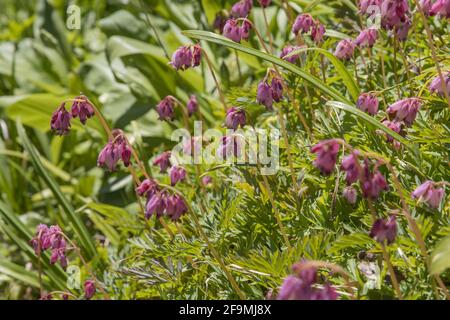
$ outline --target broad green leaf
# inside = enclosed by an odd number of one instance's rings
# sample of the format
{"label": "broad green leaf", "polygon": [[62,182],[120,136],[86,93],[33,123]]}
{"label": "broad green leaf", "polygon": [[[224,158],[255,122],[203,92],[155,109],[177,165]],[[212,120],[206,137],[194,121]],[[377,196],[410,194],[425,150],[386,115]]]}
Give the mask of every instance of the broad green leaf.
{"label": "broad green leaf", "polygon": [[124,10],[118,10],[109,16],[100,20],[99,20],[98,24],[100,28],[107,36],[120,35],[134,38],[145,41],[149,39],[150,35],[148,28],[144,21],[143,21],[128,11]]}
{"label": "broad green leaf", "polygon": [[39,288],[39,280],[37,275],[27,270],[23,267],[18,265],[11,262],[5,257],[0,256],[0,274],[4,274],[8,276],[16,279],[28,285]]}
{"label": "broad green leaf", "polygon": [[440,241],[436,248],[434,250],[431,256],[430,261],[430,270],[431,274],[437,275],[442,273],[450,267],[450,236],[447,237]]}

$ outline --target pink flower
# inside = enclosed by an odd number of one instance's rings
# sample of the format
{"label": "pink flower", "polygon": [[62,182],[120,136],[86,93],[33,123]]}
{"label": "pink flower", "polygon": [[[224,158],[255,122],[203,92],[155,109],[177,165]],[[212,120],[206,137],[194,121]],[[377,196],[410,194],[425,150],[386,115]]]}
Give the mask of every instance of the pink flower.
{"label": "pink flower", "polygon": [[212,177],[207,175],[201,178],[203,179],[201,180],[203,185],[206,186],[212,183]]}
{"label": "pink flower", "polygon": [[116,166],[119,160],[122,160],[125,166],[128,167],[130,163],[131,153],[131,149],[121,129],[114,129],[112,132],[112,136],[106,146],[103,148],[98,157],[97,164],[100,168],[105,166],[111,171],[116,171]]}
{"label": "pink flower", "polygon": [[54,112],[51,118],[50,127],[51,125],[51,130],[55,132],[55,134],[62,136],[63,135],[67,134],[70,130],[71,125],[70,121],[72,117],[70,113],[65,109],[65,103],[62,103],[58,109]]}
{"label": "pink flower", "polygon": [[235,157],[239,157],[241,154],[241,152],[243,144],[242,138],[236,135],[229,135],[227,136],[223,136],[222,139],[221,143],[216,153],[216,155],[222,158],[223,159],[227,159],[234,155]]}
{"label": "pink flower", "polygon": [[430,11],[432,6],[432,0],[420,0],[419,3],[419,4],[423,11],[426,16],[428,16],[430,15]]}
{"label": "pink flower", "polygon": [[202,48],[197,44],[196,44],[191,47],[192,49],[192,57],[193,55],[192,63],[192,67],[196,67],[200,65],[202,54]]}
{"label": "pink flower", "polygon": [[328,140],[324,140],[320,142],[311,148],[311,152],[317,154],[317,158],[314,162],[315,167],[319,169],[323,175],[329,175],[333,171],[336,164],[337,154],[339,152],[340,146],[339,142],[333,138]]}
{"label": "pink flower", "polygon": [[285,57],[295,50],[299,49],[300,47],[288,45],[282,49],[281,55],[280,53],[280,58],[287,61],[291,63],[296,63],[299,59],[300,58],[299,54],[294,54],[292,55],[293,56]]}
{"label": "pink flower", "polygon": [[412,24],[411,19],[408,17],[406,17],[406,19],[398,28],[396,32],[397,33],[397,37],[399,41],[406,41],[408,34],[410,28]]}
{"label": "pink flower", "polygon": [[223,11],[221,11],[216,14],[215,19],[213,23],[213,28],[217,30],[222,34],[223,33],[223,29],[228,18]]}
{"label": "pink flower", "polygon": [[166,199],[166,214],[174,221],[178,220],[180,217],[188,211],[186,204],[183,199],[179,195],[175,194],[174,195],[168,196]]}
{"label": "pink flower", "polygon": [[[381,123],[390,129],[397,133],[400,133],[401,131],[401,123],[393,121],[385,120]],[[393,142],[394,140],[393,136],[387,135],[386,138],[388,142]]]}
{"label": "pink flower", "polygon": [[187,104],[188,115],[191,116],[196,112],[198,111],[198,103],[197,99],[195,95],[191,95],[189,100]]}
{"label": "pink flower", "polygon": [[87,119],[92,117],[94,114],[94,108],[89,101],[86,96],[82,95],[80,95],[74,99],[71,109],[72,117],[74,118],[79,117],[80,120],[82,124],[85,124]]}
{"label": "pink flower", "polygon": [[348,39],[344,40],[341,40],[338,44],[334,53],[334,55],[338,58],[342,60],[347,60],[351,59],[354,53],[355,45],[352,40]]}
{"label": "pink flower", "polygon": [[183,167],[177,166],[172,166],[169,172],[171,183],[172,186],[175,186],[177,182],[185,180],[186,176],[186,171]]}
{"label": "pink flower", "polygon": [[292,28],[292,32],[296,35],[300,33],[305,33],[309,32],[314,23],[314,21],[311,15],[309,14],[302,14],[297,16],[295,20]]}
{"label": "pink flower", "polygon": [[250,31],[252,27],[251,23],[247,20],[244,20],[242,23],[240,31],[241,37],[241,39],[245,40],[249,40],[248,39],[250,35]]}
{"label": "pink flower", "polygon": [[370,171],[367,159],[364,168],[364,174],[360,182],[363,195],[366,198],[377,199],[380,195],[381,191],[388,190],[388,185],[386,180],[384,176],[376,168],[374,172],[370,172]]}
{"label": "pink flower", "polygon": [[372,14],[376,12],[373,12],[373,8],[378,7],[380,7],[381,3],[382,0],[360,0],[359,3],[359,13],[362,14]]}
{"label": "pink flower", "polygon": [[174,116],[175,99],[171,96],[167,96],[162,100],[161,100],[157,106],[157,111],[159,115],[159,120],[173,120]]}
{"label": "pink flower", "polygon": [[152,195],[158,191],[159,191],[158,185],[155,180],[149,179],[145,179],[145,180],[140,183],[140,184],[136,189],[136,193],[140,196],[145,196],[150,197],[148,196]]}
{"label": "pink flower", "polygon": [[324,26],[318,21],[316,21],[312,27],[311,34],[311,38],[316,44],[320,44],[323,40],[323,37],[326,31]]}
{"label": "pink flower", "polygon": [[356,203],[357,198],[357,194],[356,189],[350,186],[347,186],[343,191],[343,195],[344,197],[349,203],[354,204]]}
{"label": "pink flower", "polygon": [[378,111],[378,107],[379,103],[378,100],[375,95],[369,94],[371,93],[362,93],[358,98],[357,103],[358,104],[356,104],[359,109],[372,115],[375,115]]}
{"label": "pink flower", "polygon": [[394,242],[397,234],[397,226],[395,216],[391,215],[387,220],[381,219],[377,219],[374,223],[372,227],[369,235],[377,241],[381,243],[387,242],[388,245]]}
{"label": "pink flower", "polygon": [[346,173],[346,178],[345,178],[348,185],[349,185],[357,181],[360,176],[360,171],[361,167],[359,163],[359,151],[355,150],[351,153],[351,154],[347,156],[342,160],[341,167]]}
{"label": "pink flower", "polygon": [[96,291],[96,286],[94,281],[92,280],[86,280],[84,284],[84,290],[85,298],[89,300],[90,299],[93,297]]}
{"label": "pink flower", "polygon": [[185,70],[191,67],[192,65],[192,61],[193,57],[192,52],[189,46],[182,46],[179,48],[173,53],[171,62],[169,64],[173,66],[176,70]]}
{"label": "pink flower", "polygon": [[164,213],[166,208],[166,194],[163,192],[156,192],[150,195],[149,195],[145,210],[145,219],[149,219],[151,216],[155,214],[157,218],[161,217]]}
{"label": "pink flower", "polygon": [[438,15],[442,17],[449,18],[450,18],[450,1],[448,0],[437,0],[432,6],[430,12],[429,12],[431,16]]}
{"label": "pink flower", "polygon": [[258,0],[258,1],[261,6],[261,7],[265,8],[269,6],[271,4],[271,0]]}
{"label": "pink flower", "polygon": [[434,78],[429,86],[429,88],[430,92],[435,93],[436,93],[441,96],[445,96],[445,90],[444,92],[445,89],[450,96],[450,72],[447,72],[447,74],[443,74],[443,77],[445,82],[444,86],[439,75]]}
{"label": "pink flower", "polygon": [[250,12],[252,8],[252,0],[240,0],[240,1],[234,4],[231,9],[231,13],[234,17],[239,18],[243,18],[247,17]]}
{"label": "pink flower", "polygon": [[387,112],[389,115],[393,116],[395,121],[404,121],[405,125],[411,126],[415,119],[419,109],[421,106],[421,102],[419,98],[406,98],[396,102],[388,107]]}
{"label": "pink flower", "polygon": [[426,202],[430,207],[434,209],[438,208],[444,196],[444,188],[435,188],[435,183],[429,180],[424,183],[418,187],[416,189],[412,194],[412,198],[421,200]]}
{"label": "pink flower", "polygon": [[236,130],[239,126],[242,128],[245,126],[246,122],[246,116],[245,111],[239,108],[235,107],[232,107],[227,110],[225,122],[226,127],[230,129]]}
{"label": "pink flower", "polygon": [[66,242],[63,234],[59,226],[55,225],[49,227],[43,224],[41,224],[37,227],[37,231],[35,236],[30,242],[33,247],[35,251],[36,255],[40,255],[44,250],[51,249],[51,254],[50,263],[54,264],[59,261],[62,267],[65,268],[67,267],[67,263],[66,252],[67,251]]}
{"label": "pink flower", "polygon": [[157,165],[160,167],[160,171],[161,173],[166,172],[167,168],[169,168],[171,165],[170,159],[171,155],[171,153],[170,151],[166,151],[157,156],[153,162],[153,165]]}
{"label": "pink flower", "polygon": [[356,45],[361,48],[366,47],[372,47],[375,43],[378,37],[378,33],[377,29],[373,28],[367,28],[369,29],[362,30],[356,39],[355,42]]}
{"label": "pink flower", "polygon": [[273,101],[271,86],[270,87],[266,80],[262,80],[264,81],[259,82],[257,90],[257,96],[256,98],[258,103],[265,105],[268,110],[272,109]]}
{"label": "pink flower", "polygon": [[390,30],[396,27],[400,27],[402,23],[406,21],[409,10],[409,5],[407,0],[383,0],[381,4],[381,24],[383,28]]}
{"label": "pink flower", "polygon": [[223,29],[223,36],[224,36],[231,40],[239,43],[240,42],[242,37],[241,34],[241,28],[239,25],[238,21],[234,19],[230,19],[226,21],[226,22]]}

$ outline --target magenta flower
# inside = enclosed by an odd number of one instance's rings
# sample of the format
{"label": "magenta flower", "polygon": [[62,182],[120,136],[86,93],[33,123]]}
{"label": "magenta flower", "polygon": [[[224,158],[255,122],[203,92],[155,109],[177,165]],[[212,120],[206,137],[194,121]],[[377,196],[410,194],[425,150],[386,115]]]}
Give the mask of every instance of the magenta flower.
{"label": "magenta flower", "polygon": [[178,220],[184,214],[188,211],[187,205],[186,204],[184,200],[179,195],[175,194],[174,195],[168,196],[166,199],[166,214],[174,221]]}
{"label": "magenta flower", "polygon": [[[381,123],[390,129],[397,133],[400,133],[401,131],[401,123],[393,121],[385,120]],[[394,140],[393,136],[387,135],[386,138],[388,142],[393,142]]]}
{"label": "magenta flower", "polygon": [[36,255],[40,255],[44,251],[48,249],[52,250],[51,254],[50,263],[54,264],[59,261],[62,267],[65,268],[67,267],[67,263],[66,252],[67,251],[66,242],[63,234],[59,226],[55,225],[49,227],[45,224],[41,224],[37,227],[37,231],[35,236],[30,242],[34,249]]}
{"label": "magenta flower", "polygon": [[231,13],[234,17],[239,18],[243,18],[247,17],[250,12],[252,8],[252,0],[240,0],[240,1],[234,4],[231,9]]}
{"label": "magenta flower", "polygon": [[235,135],[229,135],[227,136],[223,136],[222,139],[221,143],[216,153],[216,155],[222,158],[223,159],[227,159],[234,155],[235,157],[239,157],[241,155],[242,145],[243,142],[241,138]]}
{"label": "magenta flower", "polygon": [[347,156],[342,160],[341,167],[346,173],[346,177],[345,178],[348,185],[350,185],[358,180],[360,176],[360,172],[361,168],[359,162],[359,154],[360,154],[358,150],[354,150],[351,154]]}
{"label": "magenta flower", "polygon": [[338,296],[334,288],[327,283],[324,285],[323,289],[318,288],[315,284],[317,280],[317,272],[316,268],[308,266],[307,263],[302,262],[294,264],[293,269],[296,274],[286,277],[280,289],[277,300],[336,300]]}
{"label": "magenta flower", "polygon": [[287,45],[282,50],[280,57],[281,58],[284,60],[294,64],[300,59],[300,55],[298,54],[293,54],[292,56],[286,57],[288,55],[295,50],[299,49],[300,47],[295,46]]}
{"label": "magenta flower", "polygon": [[430,207],[434,209],[438,208],[443,198],[445,193],[443,188],[436,188],[435,183],[429,180],[424,183],[418,187],[416,189],[412,194],[412,198],[421,200],[427,203]]}
{"label": "magenta flower", "polygon": [[324,140],[320,142],[311,148],[310,152],[317,154],[317,158],[314,162],[314,166],[320,170],[323,175],[329,175],[333,171],[336,164],[337,154],[339,150],[340,146],[339,142],[333,138],[328,140]]}
{"label": "magenta flower", "polygon": [[166,172],[167,168],[169,168],[171,165],[170,159],[171,155],[171,153],[170,151],[166,151],[157,156],[153,162],[153,165],[157,165],[160,167],[160,171],[161,173]]}
{"label": "magenta flower", "polygon": [[71,109],[72,117],[74,118],[78,117],[83,125],[85,124],[87,119],[91,118],[95,113],[94,108],[89,101],[86,96],[82,95],[80,95],[74,99]]}
{"label": "magenta flower", "polygon": [[380,195],[381,191],[388,190],[388,185],[386,179],[375,167],[374,172],[370,172],[368,161],[366,160],[364,167],[364,174],[360,182],[363,195],[366,198],[377,199]]}
{"label": "magenta flower", "polygon": [[272,97],[275,102],[279,102],[282,100],[283,94],[283,83],[281,79],[277,76],[274,76],[272,79],[270,88],[272,93]]}
{"label": "magenta flower", "polygon": [[140,184],[136,189],[136,193],[140,196],[145,196],[150,197],[148,196],[152,195],[158,191],[159,191],[158,185],[156,181],[151,179],[145,179],[145,180],[140,183]]}
{"label": "magenta flower", "polygon": [[67,134],[70,130],[71,125],[70,121],[72,117],[70,113],[65,109],[65,103],[62,103],[58,108],[52,115],[50,125],[52,131],[56,134],[61,136]]}
{"label": "magenta flower", "polygon": [[401,24],[405,22],[407,18],[407,14],[409,13],[409,5],[407,0],[382,0],[381,5],[381,23],[382,27],[388,30],[391,30],[395,27],[400,28]]}
{"label": "magenta flower", "polygon": [[171,62],[168,63],[177,70],[185,70],[191,67],[192,65],[192,61],[193,57],[192,52],[189,46],[182,46],[179,48],[173,53]]}
{"label": "magenta flower", "polygon": [[122,160],[125,166],[128,167],[130,163],[131,153],[131,149],[121,129],[114,129],[107,145],[103,148],[98,157],[97,164],[100,168],[106,166],[109,171],[116,171],[116,166],[119,160]]}
{"label": "magenta flower", "polygon": [[296,18],[292,27],[292,31],[296,36],[300,33],[305,33],[309,32],[311,28],[314,24],[314,20],[310,14],[301,14],[296,17]]}
{"label": "magenta flower", "polygon": [[443,77],[445,82],[444,86],[439,75],[434,78],[429,86],[429,88],[430,92],[435,93],[436,93],[440,96],[445,96],[445,90],[444,92],[445,89],[450,96],[450,72],[446,72],[448,73],[443,75]]}
{"label": "magenta flower", "polygon": [[438,15],[442,17],[449,18],[450,18],[450,1],[448,0],[437,0],[432,6],[429,13],[430,13],[431,16]]}
{"label": "magenta flower", "polygon": [[257,95],[256,99],[259,104],[265,105],[267,109],[271,110],[272,109],[273,101],[273,97],[271,88],[265,79],[264,81],[259,82],[257,90]]}
{"label": "magenta flower", "polygon": [[385,243],[390,244],[394,242],[397,234],[397,225],[395,216],[391,215],[387,220],[383,219],[377,219],[374,223],[369,234],[372,238],[381,243]]}
{"label": "magenta flower", "polygon": [[195,95],[191,95],[189,100],[187,104],[188,115],[191,116],[196,112],[197,112],[199,107],[197,99]]}
{"label": "magenta flower", "polygon": [[357,199],[357,194],[356,189],[350,186],[344,188],[343,193],[343,197],[351,204],[355,204]]}
{"label": "magenta flower", "polygon": [[361,48],[366,47],[372,47],[375,43],[378,37],[378,33],[377,29],[373,28],[367,28],[369,29],[362,30],[356,39],[355,42],[356,45]]}
{"label": "magenta flower", "polygon": [[430,13],[432,5],[432,0],[420,0],[419,3],[419,4],[423,11],[426,16],[430,16]]}
{"label": "magenta flower", "polygon": [[90,299],[93,297],[96,291],[96,286],[94,281],[92,280],[86,280],[84,283],[84,292],[85,298],[89,300]]}
{"label": "magenta flower", "polygon": [[162,217],[165,211],[166,207],[166,194],[163,192],[156,192],[150,195],[149,195],[145,210],[145,219],[149,219],[152,215],[156,215],[157,218]]}
{"label": "magenta flower", "polygon": [[372,14],[376,13],[372,11],[373,9],[371,8],[380,7],[381,3],[382,0],[360,0],[359,3],[359,13],[364,14]]}
{"label": "magenta flower", "polygon": [[211,182],[213,181],[211,176],[205,175],[207,176],[202,177],[202,180],[201,181],[204,186],[206,186],[213,183]]}
{"label": "magenta flower", "polygon": [[217,30],[222,34],[223,33],[223,29],[228,18],[223,11],[221,11],[216,14],[215,19],[213,23],[213,28]]}
{"label": "magenta flower", "polygon": [[174,109],[175,107],[175,99],[171,96],[167,96],[162,100],[161,100],[157,106],[157,111],[159,115],[159,120],[173,120],[175,113]]}
{"label": "magenta flower", "polygon": [[192,67],[196,67],[200,65],[202,54],[202,48],[197,44],[196,44],[191,47],[192,51],[192,57],[193,55],[192,63]]}
{"label": "magenta flower", "polygon": [[319,44],[323,41],[323,37],[326,31],[324,26],[318,21],[316,21],[312,27],[311,32],[311,39],[315,42],[313,43]]}
{"label": "magenta flower", "polygon": [[389,115],[393,116],[395,121],[404,121],[405,125],[411,126],[415,119],[419,109],[421,106],[421,102],[419,98],[406,98],[396,102],[388,107],[387,112]]}
{"label": "magenta flower", "polygon": [[184,155],[188,156],[193,155],[199,155],[201,154],[202,144],[202,139],[201,135],[196,137],[191,137],[188,139],[184,141],[183,147],[183,151]]}
{"label": "magenta flower", "polygon": [[242,23],[240,31],[241,39],[245,40],[249,40],[248,39],[250,35],[250,31],[252,27],[251,23],[247,20],[244,20]]}
{"label": "magenta flower", "polygon": [[236,107],[232,107],[227,110],[225,124],[228,129],[231,129],[236,130],[239,126],[242,128],[245,126],[246,122],[246,114],[244,110]]}
{"label": "magenta flower", "polygon": [[258,0],[258,1],[261,6],[261,7],[265,8],[269,6],[271,4],[271,0]]}
{"label": "magenta flower", "polygon": [[172,166],[169,172],[171,183],[172,186],[175,186],[177,182],[185,180],[186,176],[186,171],[183,167],[177,166]]}
{"label": "magenta flower", "polygon": [[351,39],[347,39],[345,40],[341,40],[338,44],[334,53],[334,55],[338,58],[342,60],[347,60],[351,59],[354,53],[355,45]]}
{"label": "magenta flower", "polygon": [[241,28],[237,20],[233,19],[230,19],[226,21],[226,22],[223,29],[223,36],[224,36],[231,40],[239,43],[240,42],[242,37],[241,34]]}
{"label": "magenta flower", "polygon": [[370,114],[371,115],[375,115],[378,111],[378,107],[379,103],[378,100],[375,95],[368,93],[362,93],[358,98],[356,106],[361,110]]}

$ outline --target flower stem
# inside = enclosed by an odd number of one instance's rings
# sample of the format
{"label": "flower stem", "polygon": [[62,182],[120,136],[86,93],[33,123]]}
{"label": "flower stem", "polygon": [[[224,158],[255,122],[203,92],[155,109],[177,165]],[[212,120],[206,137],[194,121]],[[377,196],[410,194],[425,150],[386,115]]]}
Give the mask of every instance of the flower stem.
{"label": "flower stem", "polygon": [[224,112],[226,112],[227,108],[225,97],[222,91],[216,76],[210,59],[209,58],[205,50],[202,49],[203,56],[204,56],[214,81],[216,85],[217,91],[218,89],[219,96],[224,108]]}
{"label": "flower stem", "polygon": [[262,9],[265,24],[266,28],[266,33],[269,40],[270,49],[272,54],[274,49],[273,46],[273,41],[272,36],[271,34],[269,25],[266,13],[266,10],[264,6]]}

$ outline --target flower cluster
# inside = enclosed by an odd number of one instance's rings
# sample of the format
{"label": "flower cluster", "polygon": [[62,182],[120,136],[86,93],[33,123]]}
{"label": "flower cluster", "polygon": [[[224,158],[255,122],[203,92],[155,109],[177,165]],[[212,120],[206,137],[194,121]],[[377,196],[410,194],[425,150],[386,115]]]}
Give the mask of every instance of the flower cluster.
{"label": "flower cluster", "polygon": [[197,44],[191,45],[182,46],[175,51],[172,56],[172,60],[168,63],[177,70],[185,70],[192,67],[196,67],[200,65],[202,53],[201,47]]}
{"label": "flower cluster", "polygon": [[240,0],[232,6],[231,11],[232,16],[236,18],[244,18],[248,16],[251,10],[253,5],[252,0]]}
{"label": "flower cluster", "polygon": [[307,262],[300,262],[293,265],[292,270],[293,268],[294,275],[290,275],[286,277],[280,289],[277,299],[280,300],[335,300],[339,297],[336,291],[329,283],[325,283],[322,288],[316,287],[317,279],[317,268],[308,265]]}
{"label": "flower cluster", "polygon": [[377,98],[374,94],[368,93],[362,93],[358,98],[356,105],[359,109],[371,115],[376,115],[378,111],[378,109],[379,103]]}
{"label": "flower cluster", "polygon": [[446,72],[448,73],[443,75],[444,83],[439,75],[434,78],[431,82],[429,86],[429,89],[431,93],[435,93],[442,97],[445,96],[445,90],[450,96],[450,72]]}
{"label": "flower cluster", "polygon": [[280,102],[283,97],[283,83],[281,79],[277,75],[273,75],[269,85],[268,75],[258,84],[257,91],[257,95],[256,99],[258,103],[264,105],[267,109],[271,110],[274,102]]}
{"label": "flower cluster", "polygon": [[111,138],[110,136],[109,141],[106,145],[101,151],[98,157],[97,162],[98,167],[105,167],[111,172],[116,170],[117,163],[122,160],[124,165],[127,167],[130,165],[130,160],[132,152],[127,140],[122,130],[118,129],[114,129],[111,133]]}
{"label": "flower cluster", "polygon": [[171,155],[171,153],[170,151],[166,151],[157,156],[153,162],[153,165],[158,165],[160,168],[160,173],[164,173],[171,165],[170,159]]}
{"label": "flower cluster", "polygon": [[52,115],[50,125],[52,131],[59,135],[65,135],[70,131],[72,118],[79,118],[81,123],[85,126],[87,119],[91,118],[94,114],[94,108],[85,95],[80,95],[74,99],[72,104],[70,113],[66,110],[65,106],[66,102],[63,102]]}
{"label": "flower cluster", "polygon": [[354,53],[355,47],[355,43],[350,39],[344,39],[339,42],[334,53],[335,56],[340,59],[344,60],[348,60],[352,58]]}
{"label": "flower cluster", "polygon": [[234,19],[228,19],[225,24],[222,31],[224,36],[231,40],[239,43],[242,40],[246,40],[249,38],[251,27],[252,29],[252,24],[246,19],[240,19],[242,20]]}
{"label": "flower cluster", "polygon": [[245,126],[246,122],[246,114],[244,110],[240,108],[235,107],[231,107],[226,111],[225,126],[229,129],[231,129],[236,130],[239,126],[242,128]]}
{"label": "flower cluster", "polygon": [[67,267],[67,263],[66,250],[67,252],[66,242],[63,234],[59,226],[55,225],[49,227],[44,224],[40,224],[37,228],[35,236],[30,242],[34,249],[36,255],[40,255],[44,251],[48,249],[52,250],[51,254],[50,263],[54,264],[59,261],[62,267],[65,268]]}
{"label": "flower cluster", "polygon": [[294,51],[299,49],[302,48],[298,46],[294,46],[288,45],[284,47],[281,52],[280,57],[281,58],[291,63],[295,63],[300,59],[300,55],[299,54],[295,54],[289,55]]}
{"label": "flower cluster", "polygon": [[296,36],[299,34],[307,33],[311,31],[311,38],[317,45],[323,41],[323,37],[325,33],[325,27],[321,24],[319,20],[314,20],[310,14],[299,14],[296,18],[292,27],[292,31]]}
{"label": "flower cluster", "polygon": [[94,295],[96,291],[96,288],[95,281],[91,280],[86,280],[84,283],[84,290],[85,298],[88,300],[90,300]]}
{"label": "flower cluster", "polygon": [[403,122],[406,126],[411,126],[415,119],[419,109],[422,104],[421,99],[413,97],[414,98],[406,98],[398,101],[388,107],[387,112],[392,119],[397,122]]}
{"label": "flower cluster", "polygon": [[394,242],[397,234],[397,225],[395,215],[391,215],[388,219],[377,219],[372,226],[369,236],[381,243],[385,243],[390,244]]}
{"label": "flower cluster", "polygon": [[[174,97],[169,94],[157,104],[156,109],[159,116],[159,120],[164,121],[170,121],[174,120],[175,116],[175,107],[181,103]],[[186,105],[187,114],[189,117],[198,111],[199,105],[197,99],[195,95],[191,95]],[[186,112],[183,109],[182,112]]]}
{"label": "flower cluster", "polygon": [[170,195],[166,190],[162,190],[159,186],[155,180],[146,179],[135,189],[139,196],[144,196],[148,199],[145,208],[145,218],[148,219],[153,215],[156,215],[158,218],[166,215],[173,220],[177,220],[184,214],[188,211],[187,205],[182,197],[177,194]]}
{"label": "flower cluster", "polygon": [[369,29],[362,30],[355,40],[355,45],[356,45],[361,48],[368,47],[372,47],[375,43],[378,38],[378,30],[374,28],[367,28]]}

